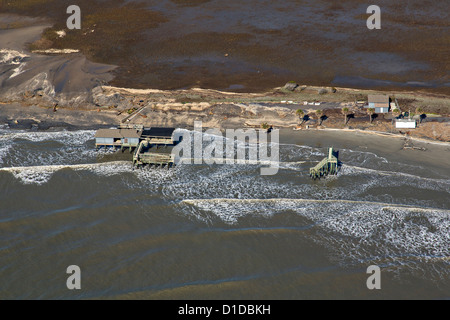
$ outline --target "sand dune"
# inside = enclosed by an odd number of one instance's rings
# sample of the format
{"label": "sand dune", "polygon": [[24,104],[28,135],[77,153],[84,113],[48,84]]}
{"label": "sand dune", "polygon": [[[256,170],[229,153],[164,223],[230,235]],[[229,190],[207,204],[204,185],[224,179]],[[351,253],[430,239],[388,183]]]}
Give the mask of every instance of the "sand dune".
{"label": "sand dune", "polygon": [[[116,67],[89,62],[84,55],[66,50],[66,54],[46,55],[27,51],[27,44],[39,39],[42,31],[50,25],[42,24],[36,26],[27,26],[14,29],[0,30],[0,96],[3,101],[16,101],[37,99],[49,104],[60,104],[78,106],[92,101],[91,90],[95,87],[113,79],[111,72]],[[9,20],[21,21],[22,17],[8,15]]]}

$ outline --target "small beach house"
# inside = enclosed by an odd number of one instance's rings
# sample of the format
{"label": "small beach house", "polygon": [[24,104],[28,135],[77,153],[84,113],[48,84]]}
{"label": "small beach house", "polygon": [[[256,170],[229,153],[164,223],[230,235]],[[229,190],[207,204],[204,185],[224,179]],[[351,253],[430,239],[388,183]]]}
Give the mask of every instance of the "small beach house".
{"label": "small beach house", "polygon": [[390,99],[388,95],[368,95],[368,105],[365,107],[375,109],[375,113],[379,114],[382,113],[388,113],[389,111],[390,103]]}
{"label": "small beach house", "polygon": [[101,129],[97,131],[95,136],[96,142],[96,148],[103,147],[120,147],[124,148],[137,147],[139,144],[142,133],[142,130],[130,129]]}

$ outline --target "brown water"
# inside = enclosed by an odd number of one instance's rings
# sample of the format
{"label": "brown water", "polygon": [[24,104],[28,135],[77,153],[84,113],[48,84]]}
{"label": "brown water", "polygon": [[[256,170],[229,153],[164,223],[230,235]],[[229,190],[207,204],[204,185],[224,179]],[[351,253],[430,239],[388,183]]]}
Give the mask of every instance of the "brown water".
{"label": "brown water", "polygon": [[[273,1],[266,0],[226,1],[213,0],[201,1],[148,0],[134,1],[95,1],[79,0],[84,19],[81,31],[68,32],[66,38],[58,38],[55,34],[47,33],[57,48],[79,48],[93,60],[120,66],[113,84],[126,87],[176,89],[195,86],[233,91],[259,91],[283,85],[291,79],[303,84],[406,90],[411,88],[449,93],[450,83],[450,46],[449,1],[413,0],[397,2],[381,0],[376,3],[382,10],[382,30],[368,30],[366,26],[368,4],[364,1],[299,0]],[[56,23],[55,30],[64,28],[67,17],[65,9],[71,1],[39,1],[52,4],[47,6],[39,4],[4,5],[4,10],[31,15],[47,16]]]}
{"label": "brown water", "polygon": [[176,1],[145,1],[150,9],[163,13],[169,21],[147,31],[132,52],[147,68],[140,72],[136,70],[139,80],[122,72],[116,81],[124,85],[137,82],[142,86],[176,88],[194,86],[230,90],[230,86],[242,86],[240,91],[251,91],[271,88],[292,80],[307,84],[345,86],[368,88],[438,88],[447,92],[450,85],[449,70],[449,52],[442,44],[450,45],[448,16],[441,11],[450,8],[448,2],[406,1],[400,5],[391,1],[382,1],[377,3],[382,9],[382,30],[370,30],[366,29],[367,5],[364,1],[282,1],[196,1],[191,5],[183,5]]}
{"label": "brown water", "polygon": [[[338,299],[450,298],[449,252],[450,244],[450,162],[436,162],[436,154],[449,155],[448,147],[427,144],[428,151],[412,153],[400,150],[401,140],[352,134],[338,136],[332,133],[282,133],[280,170],[276,176],[259,176],[261,165],[181,165],[171,170],[151,169],[133,171],[126,155],[95,153],[93,142],[94,131],[48,132],[22,132],[0,129],[0,299],[148,298],[153,299]],[[338,176],[314,182],[307,176],[308,168],[322,158],[331,141],[340,152],[343,166]],[[70,265],[79,265],[82,273],[82,290],[71,291],[66,288],[66,268]],[[371,291],[366,288],[367,267],[374,264],[381,267],[382,289]]]}

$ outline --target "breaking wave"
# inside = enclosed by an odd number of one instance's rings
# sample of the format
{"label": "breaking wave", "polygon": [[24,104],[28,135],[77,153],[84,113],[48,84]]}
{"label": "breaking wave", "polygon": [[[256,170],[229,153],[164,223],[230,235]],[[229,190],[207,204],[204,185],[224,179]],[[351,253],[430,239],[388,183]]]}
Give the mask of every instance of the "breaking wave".
{"label": "breaking wave", "polygon": [[4,49],[0,49],[0,64],[15,65],[17,65],[21,63],[25,58],[30,57],[24,53],[14,50]]}
{"label": "breaking wave", "polygon": [[0,172],[7,172],[11,174],[23,184],[32,184],[41,185],[49,182],[49,181],[55,173],[62,170],[87,171],[99,176],[108,177],[124,174],[125,173],[132,174],[142,182],[152,183],[161,182],[171,177],[175,174],[175,170],[148,169],[138,170],[134,169],[131,162],[127,161],[114,161],[112,162],[85,164],[63,165],[21,167],[0,168]]}
{"label": "breaking wave", "polygon": [[87,141],[93,139],[96,132],[95,130],[89,130],[67,131],[44,132],[22,131],[13,132],[10,130],[6,131],[6,129],[1,136],[0,134],[0,141],[14,141],[15,139],[19,139],[26,140],[34,142],[51,141],[57,141],[71,146],[84,144]]}
{"label": "breaking wave", "polygon": [[421,262],[431,262],[435,264],[433,274],[434,280],[440,280],[450,274],[449,262],[450,256],[450,210],[364,201],[333,200],[289,199],[192,199],[181,201],[180,205],[185,211],[199,219],[211,222],[216,217],[228,224],[236,224],[244,217],[256,219],[266,219],[278,214],[287,212],[307,219],[306,229],[310,230],[308,237],[317,243],[328,248],[332,259],[344,266],[366,265],[368,261],[387,267],[396,272],[403,266],[407,266],[410,272],[423,272],[417,265]]}
{"label": "breaking wave", "polygon": [[93,164],[65,165],[38,166],[24,167],[0,168],[0,172],[9,172],[17,179],[26,184],[36,184],[40,185],[48,182],[55,172],[66,169],[70,169],[75,171],[88,170],[98,174],[107,176],[131,171],[131,167],[129,162],[121,161],[123,162],[116,162]]}
{"label": "breaking wave", "polygon": [[[22,184],[39,186],[47,183],[60,171],[86,172],[102,177],[113,177],[118,188],[139,189],[145,195],[154,194],[180,209],[181,213],[209,224],[239,225],[243,221],[272,222],[277,214],[289,214],[300,218],[298,232],[308,231],[307,237],[329,249],[330,257],[342,265],[354,266],[365,263],[369,260],[395,269],[407,265],[409,270],[421,273],[418,263],[432,261],[436,279],[449,276],[450,236],[450,213],[447,199],[450,192],[450,180],[425,177],[423,168],[416,166],[405,172],[403,164],[396,164],[372,152],[345,150],[344,161],[338,176],[312,182],[308,176],[308,169],[325,155],[319,148],[289,144],[279,144],[281,161],[237,161],[230,165],[210,164],[192,165],[183,163],[170,170],[149,168],[134,170],[130,161],[115,161],[99,163],[98,157],[104,155],[104,151],[95,152],[93,142],[95,131],[91,130],[48,132],[21,132],[8,130],[6,125],[0,128],[0,174],[10,174]],[[260,176],[260,168],[268,165],[280,168],[278,174],[273,176]],[[236,148],[247,147],[247,144],[235,144]],[[421,199],[419,194],[423,191],[427,195]],[[194,159],[185,159],[189,164]]]}
{"label": "breaking wave", "polygon": [[10,132],[12,130],[4,130],[0,136],[0,165],[7,167],[23,166],[26,167],[37,166],[74,164],[90,162],[96,161],[96,153],[93,147],[88,142],[93,140],[95,132],[90,130],[82,131],[37,132],[29,131]]}

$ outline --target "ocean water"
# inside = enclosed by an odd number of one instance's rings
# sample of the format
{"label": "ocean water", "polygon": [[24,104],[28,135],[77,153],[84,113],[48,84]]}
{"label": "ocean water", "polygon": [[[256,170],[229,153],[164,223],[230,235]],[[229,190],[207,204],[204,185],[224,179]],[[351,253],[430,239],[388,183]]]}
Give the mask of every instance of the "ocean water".
{"label": "ocean water", "polygon": [[[94,151],[94,130],[47,132],[14,131],[2,126],[0,132],[0,299],[329,299],[401,299],[418,298],[435,299],[450,298],[450,172],[446,161],[440,166],[429,166],[400,155],[362,147],[358,143],[337,145],[343,164],[338,176],[311,182],[307,170],[323,158],[330,141],[319,136],[308,144],[281,136],[279,172],[273,176],[260,176],[261,163],[226,165],[199,165],[181,164],[172,169],[148,168],[133,171],[128,154]],[[381,290],[370,290],[366,288],[367,269],[371,264],[381,267]],[[81,270],[82,290],[68,290],[66,268],[77,264]]]}

